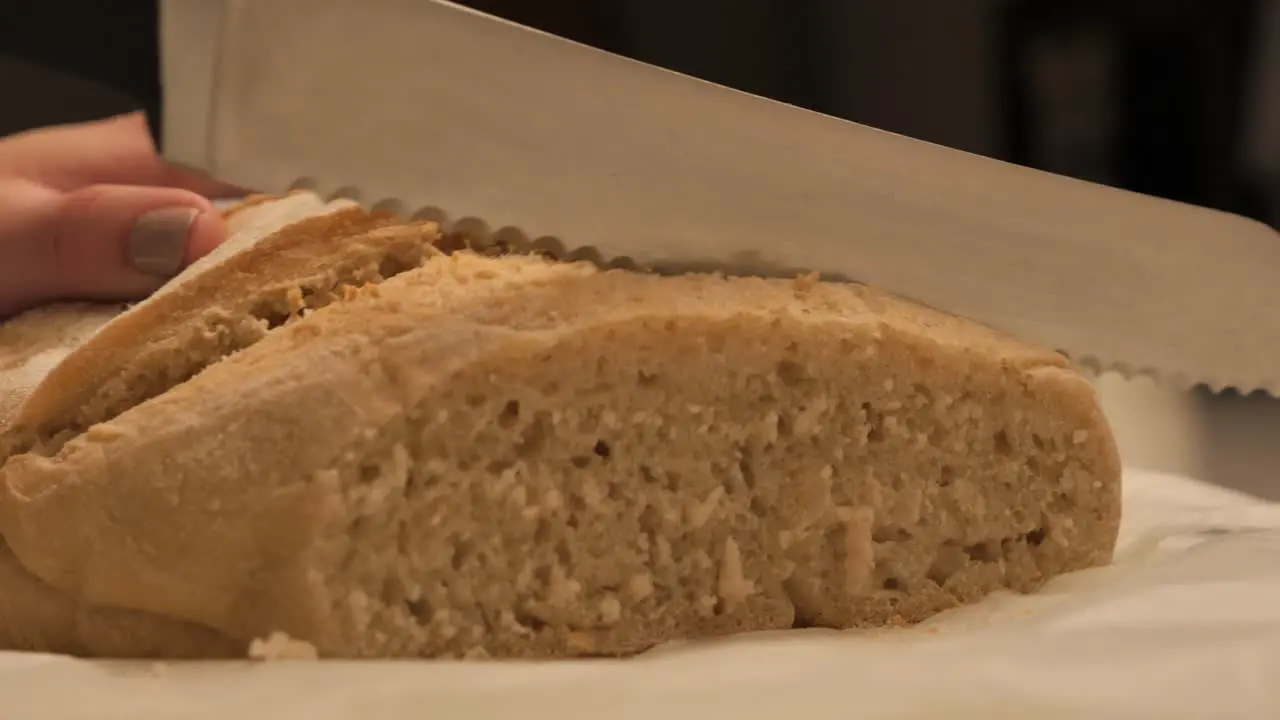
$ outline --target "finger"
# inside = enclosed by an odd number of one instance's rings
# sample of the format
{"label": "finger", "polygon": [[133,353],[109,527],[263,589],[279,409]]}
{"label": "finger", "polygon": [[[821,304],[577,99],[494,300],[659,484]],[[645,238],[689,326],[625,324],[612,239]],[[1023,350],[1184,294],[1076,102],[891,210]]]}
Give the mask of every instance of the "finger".
{"label": "finger", "polygon": [[154,179],[156,151],[142,113],[131,114],[90,122],[61,125],[37,129],[8,138],[0,149],[6,170],[19,172],[28,179],[64,190],[95,184],[136,184],[140,180],[150,181]]}
{"label": "finger", "polygon": [[28,288],[28,303],[57,299],[92,299],[107,300],[136,299],[151,293],[191,262],[219,245],[226,232],[220,216],[207,199],[193,192],[172,188],[96,185],[61,195],[46,205],[22,230],[22,235],[7,241],[28,248],[22,255],[32,259],[23,271],[26,281],[15,285]]}
{"label": "finger", "polygon": [[248,194],[244,189],[169,165],[158,155],[143,113],[137,112],[102,120],[43,128],[8,139],[2,152],[5,167],[14,168],[31,179],[65,191],[96,184],[157,186],[184,189],[210,197],[234,197]]}
{"label": "finger", "polygon": [[147,184],[185,189],[202,195],[211,199],[218,199],[241,198],[253,193],[253,190],[245,188],[218,180],[212,177],[168,164],[162,162],[157,182]]}

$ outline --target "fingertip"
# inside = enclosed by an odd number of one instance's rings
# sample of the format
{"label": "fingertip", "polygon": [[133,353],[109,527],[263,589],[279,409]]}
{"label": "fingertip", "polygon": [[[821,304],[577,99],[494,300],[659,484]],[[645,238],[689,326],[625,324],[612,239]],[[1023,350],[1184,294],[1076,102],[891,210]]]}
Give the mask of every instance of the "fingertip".
{"label": "fingertip", "polygon": [[187,247],[186,262],[191,263],[210,253],[226,240],[227,236],[226,225],[220,213],[210,207],[200,212],[192,223]]}
{"label": "fingertip", "polygon": [[81,298],[135,298],[147,295],[200,257],[207,254],[225,238],[225,225],[210,200],[189,191],[166,188],[98,185],[63,194],[48,218],[46,226],[31,240],[50,246],[50,261],[45,273],[62,296]]}
{"label": "fingertip", "polygon": [[145,129],[148,127],[145,112],[141,110],[134,110],[115,115],[95,121],[90,121],[80,125],[84,127],[91,127],[95,125],[106,127],[121,127],[135,130],[140,128]]}

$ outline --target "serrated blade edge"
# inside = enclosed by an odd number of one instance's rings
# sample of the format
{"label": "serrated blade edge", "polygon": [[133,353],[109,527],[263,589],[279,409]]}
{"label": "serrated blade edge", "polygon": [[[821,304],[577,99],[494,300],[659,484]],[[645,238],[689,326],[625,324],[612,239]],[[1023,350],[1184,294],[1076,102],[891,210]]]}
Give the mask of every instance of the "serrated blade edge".
{"label": "serrated blade edge", "polygon": [[302,175],[323,194],[357,188],[366,202],[395,197],[407,206],[521,229],[527,237],[553,236],[569,248],[592,248],[603,258],[625,258],[643,266],[709,267],[757,274],[817,270],[833,277],[858,280],[1099,364],[1183,384],[1280,392],[1280,289],[1280,244],[1273,229],[1241,218],[1063,178],[935,146],[774,103],[570,43],[435,0],[263,0],[226,3],[204,137],[173,156],[230,180],[273,191],[293,185]]}

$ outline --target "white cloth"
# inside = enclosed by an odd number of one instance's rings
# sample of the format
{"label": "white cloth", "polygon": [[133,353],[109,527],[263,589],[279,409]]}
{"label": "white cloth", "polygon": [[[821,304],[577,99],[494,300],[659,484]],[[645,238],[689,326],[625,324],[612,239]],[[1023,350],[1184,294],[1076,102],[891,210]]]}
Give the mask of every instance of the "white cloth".
{"label": "white cloth", "polygon": [[1003,596],[944,616],[915,630],[869,634],[799,631],[663,649],[632,660],[523,664],[419,662],[373,663],[310,662],[171,664],[92,662],[49,656],[0,653],[0,717],[99,720],[307,718],[311,720],[442,718],[461,720],[518,717],[524,720],[733,718],[771,720],[793,714],[810,720],[845,718],[1220,718],[1280,718],[1280,548],[1280,507],[1177,476],[1132,472],[1126,478],[1126,515],[1117,562],[1108,568],[1061,578],[1033,597]]}

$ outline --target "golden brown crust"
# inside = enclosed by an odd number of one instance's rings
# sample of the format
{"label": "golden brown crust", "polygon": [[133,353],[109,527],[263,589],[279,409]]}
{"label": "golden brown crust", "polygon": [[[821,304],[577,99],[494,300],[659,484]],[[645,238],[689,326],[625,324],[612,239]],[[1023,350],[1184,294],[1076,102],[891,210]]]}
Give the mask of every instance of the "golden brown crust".
{"label": "golden brown crust", "polygon": [[294,190],[282,195],[274,194],[256,193],[245,196],[222,210],[221,214],[224,220],[230,220],[239,216],[253,208],[276,202],[284,198],[310,195],[306,190]]}
{"label": "golden brown crust", "polygon": [[0,540],[0,637],[0,648],[99,657],[146,658],[218,658],[243,656],[243,645],[208,629],[148,613],[91,606],[71,593],[58,590],[39,580],[19,564],[5,544]]}
{"label": "golden brown crust", "polygon": [[251,194],[228,206],[221,211],[221,215],[224,220],[229,220],[238,215],[255,206],[274,201],[278,196],[263,194]]}
{"label": "golden brown crust", "polygon": [[[403,263],[414,264],[439,233],[431,223],[408,224],[400,234],[375,232],[393,225],[393,218],[385,214],[369,214],[354,206],[340,206],[314,216],[315,205],[310,216],[286,217],[283,228],[261,235],[250,228],[248,237],[232,238],[222,250],[231,249],[224,256],[205,258],[156,294],[107,323],[54,367],[15,413],[8,429],[0,435],[0,447],[44,441],[69,431],[77,432],[148,396],[140,386],[165,375],[153,392],[161,392],[224,355],[256,340],[262,334],[252,325],[269,323],[297,291],[329,293],[344,281],[368,281],[348,278],[329,265],[337,255],[360,261],[345,270],[369,274],[356,265],[371,263],[376,267],[387,253],[403,257]],[[208,357],[198,357],[185,347],[194,340],[213,342],[221,348]],[[124,386],[117,403],[104,388]],[[174,367],[174,357],[185,355],[186,366]],[[269,204],[258,204],[259,209],[271,210]]]}

